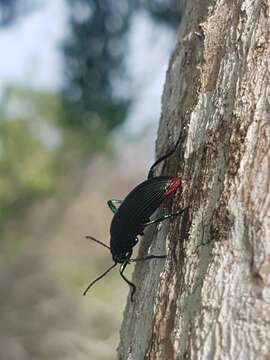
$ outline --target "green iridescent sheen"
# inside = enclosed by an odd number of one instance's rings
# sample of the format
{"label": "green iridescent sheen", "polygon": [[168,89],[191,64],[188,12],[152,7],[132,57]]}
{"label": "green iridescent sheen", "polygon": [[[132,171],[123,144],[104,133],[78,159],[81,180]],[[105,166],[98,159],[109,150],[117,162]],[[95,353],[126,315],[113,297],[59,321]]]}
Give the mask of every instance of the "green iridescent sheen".
{"label": "green iridescent sheen", "polygon": [[163,189],[164,193],[167,192],[167,191],[171,186],[173,182],[172,180],[168,180],[167,184],[165,185]]}
{"label": "green iridescent sheen", "polygon": [[118,209],[114,204],[121,204],[122,202],[121,200],[113,199],[109,200],[108,199],[107,204],[108,206],[114,214],[116,213]]}

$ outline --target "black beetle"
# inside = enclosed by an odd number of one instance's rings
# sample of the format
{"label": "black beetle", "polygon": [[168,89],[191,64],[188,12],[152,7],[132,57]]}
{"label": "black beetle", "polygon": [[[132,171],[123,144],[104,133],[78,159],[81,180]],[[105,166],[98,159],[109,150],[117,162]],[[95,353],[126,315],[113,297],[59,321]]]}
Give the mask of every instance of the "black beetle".
{"label": "black beetle", "polygon": [[[177,148],[180,138],[180,136],[173,149],[168,153],[157,160],[151,167],[149,171],[147,180],[135,187],[126,197],[123,201],[117,200],[109,200],[107,203],[114,214],[111,224],[110,231],[110,247],[91,236],[85,236],[107,248],[111,251],[112,257],[114,264],[95,280],[89,284],[83,294],[84,296],[92,286],[109,272],[113,268],[119,263],[121,264],[120,269],[120,275],[128,285],[132,288],[131,299],[132,302],[137,287],[125,277],[123,273],[127,265],[131,262],[159,258],[165,258],[167,255],[151,255],[141,258],[131,259],[133,247],[138,243],[138,235],[143,235],[143,231],[145,227],[151,224],[157,223],[174,216],[181,214],[185,209],[172,214],[168,214],[156,219],[150,221],[150,216],[160,207],[161,203],[178,189],[182,185],[179,177],[168,177],[162,176],[154,177],[154,168],[161,162],[173,154]],[[120,204],[119,208],[116,207],[116,204]]]}

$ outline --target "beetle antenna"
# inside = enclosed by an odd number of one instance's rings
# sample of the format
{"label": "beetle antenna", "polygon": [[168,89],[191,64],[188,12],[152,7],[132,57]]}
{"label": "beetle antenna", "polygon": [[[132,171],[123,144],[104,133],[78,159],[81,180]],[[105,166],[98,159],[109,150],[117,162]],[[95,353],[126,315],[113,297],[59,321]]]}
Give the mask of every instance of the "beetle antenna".
{"label": "beetle antenna", "polygon": [[112,266],[108,268],[105,272],[93,281],[90,283],[83,293],[84,297],[86,294],[89,290],[95,283],[101,279],[114,268],[117,264],[116,261]]}
{"label": "beetle antenna", "polygon": [[90,239],[107,248],[107,249],[111,250],[109,246],[102,242],[91,236],[87,235],[86,238],[89,239]]}

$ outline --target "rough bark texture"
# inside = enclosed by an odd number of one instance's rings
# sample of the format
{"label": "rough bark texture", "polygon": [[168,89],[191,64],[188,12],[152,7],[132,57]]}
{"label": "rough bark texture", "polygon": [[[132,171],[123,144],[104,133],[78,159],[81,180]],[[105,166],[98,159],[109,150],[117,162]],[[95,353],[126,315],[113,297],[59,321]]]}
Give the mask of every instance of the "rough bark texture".
{"label": "rough bark texture", "polygon": [[166,250],[168,255],[166,260],[149,261],[137,264],[133,277],[137,290],[134,303],[128,301],[121,330],[121,340],[118,350],[118,358],[123,360],[160,359],[270,359],[270,123],[270,54],[269,37],[270,33],[269,0],[216,1],[196,0],[187,2],[179,34],[179,41],[169,65],[163,99],[163,107],[157,144],[157,155],[165,154],[181,133],[181,142],[178,150],[163,167],[162,173],[181,176],[183,183],[182,193],[175,196],[171,208],[176,209],[191,205],[183,217],[170,220],[157,227],[153,226],[141,242],[140,254],[161,253]]}

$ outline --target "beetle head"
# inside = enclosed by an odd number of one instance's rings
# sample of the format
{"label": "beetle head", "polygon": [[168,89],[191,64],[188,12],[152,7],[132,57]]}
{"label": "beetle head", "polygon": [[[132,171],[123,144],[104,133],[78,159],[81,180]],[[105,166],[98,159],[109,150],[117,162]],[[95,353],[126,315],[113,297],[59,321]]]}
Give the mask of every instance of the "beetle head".
{"label": "beetle head", "polygon": [[117,263],[121,263],[128,262],[132,254],[132,250],[127,251],[125,250],[123,251],[117,251],[117,252],[112,254],[113,261]]}

